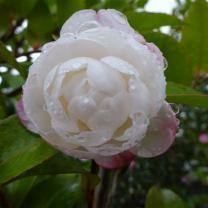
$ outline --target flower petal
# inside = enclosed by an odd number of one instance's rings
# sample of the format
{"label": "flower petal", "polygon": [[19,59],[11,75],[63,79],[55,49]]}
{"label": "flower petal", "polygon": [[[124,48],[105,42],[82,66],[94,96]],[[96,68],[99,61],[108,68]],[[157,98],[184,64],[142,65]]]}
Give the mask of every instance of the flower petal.
{"label": "flower petal", "polygon": [[108,56],[113,56],[123,60],[134,67],[138,72],[142,81],[146,85],[147,89],[150,93],[150,96],[152,100],[151,105],[151,117],[155,116],[161,107],[164,101],[166,93],[165,92],[166,83],[164,75],[164,69],[162,65],[158,64],[158,60],[157,55],[149,50],[147,46],[140,43],[134,39],[131,35],[127,33],[121,32],[115,29],[106,27],[97,28],[88,30],[78,35],[80,39],[94,40],[108,50]]}
{"label": "flower petal", "polygon": [[127,33],[133,35],[133,36],[137,41],[141,43],[145,43],[146,42],[143,36],[138,33],[136,33],[134,29],[130,26],[125,15],[124,15],[120,12],[116,10],[112,9],[106,9],[108,10],[101,9],[103,10],[99,10],[97,14],[98,20],[103,26],[107,26],[113,28]]}
{"label": "flower petal", "polygon": [[16,111],[18,116],[25,127],[31,131],[35,133],[38,133],[38,131],[34,125],[28,118],[24,110],[23,102],[21,98],[16,104]]}
{"label": "flower petal", "polygon": [[161,51],[160,50],[155,44],[151,43],[147,43],[145,44],[150,51],[155,54],[156,54],[157,58],[157,59],[161,65],[161,66],[165,68],[166,67],[165,64],[164,60],[165,62],[165,60]]}
{"label": "flower petal", "polygon": [[[79,32],[80,29],[89,22],[96,21],[96,12],[93,10],[82,10],[73,14],[64,24],[61,29],[60,33],[61,37],[63,34],[70,33],[75,33]],[[87,27],[86,28],[87,30]]]}
{"label": "flower petal", "polygon": [[152,157],[157,156],[163,153],[171,146],[174,141],[176,133],[178,126],[178,122],[175,116],[175,114],[168,103],[164,103],[164,104],[158,113],[158,115],[151,120],[147,132],[146,136],[143,139],[139,145],[132,149],[132,152],[137,155],[143,157]]}
{"label": "flower petal", "polygon": [[126,152],[123,152],[119,154],[109,157],[97,157],[94,159],[97,164],[102,167],[108,169],[117,169],[127,165],[133,160],[135,156],[129,151],[124,151]]}

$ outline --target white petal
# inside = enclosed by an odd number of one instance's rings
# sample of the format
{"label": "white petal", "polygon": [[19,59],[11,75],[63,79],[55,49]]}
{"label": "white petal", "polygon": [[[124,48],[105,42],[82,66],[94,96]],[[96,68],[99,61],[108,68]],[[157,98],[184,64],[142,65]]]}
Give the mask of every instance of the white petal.
{"label": "white petal", "polygon": [[146,132],[149,122],[149,121],[144,115],[140,114],[134,114],[136,115],[132,116],[132,123],[133,123],[131,127],[127,129],[121,137],[112,139],[107,142],[108,143],[101,145],[103,146],[87,147],[86,147],[89,151],[104,156],[109,156],[118,154],[124,151],[128,150],[132,148],[140,142],[144,136]]}
{"label": "white petal", "polygon": [[89,22],[96,21],[96,12],[93,10],[82,10],[73,14],[64,24],[61,29],[60,34],[61,36],[66,33],[75,33],[79,32],[80,28],[87,24]]}
{"label": "white petal", "polygon": [[89,40],[72,40],[58,39],[52,48],[50,48],[39,56],[33,64],[30,69],[30,74],[37,74],[38,81],[41,88],[42,88],[44,80],[47,75],[51,69],[52,69],[57,65],[77,57],[91,57],[97,59],[99,59],[107,55],[107,51],[103,45],[96,42],[97,41]]}
{"label": "white petal", "polygon": [[121,59],[117,57],[112,56],[108,56],[103,58],[100,60],[114,69],[122,73],[130,75],[133,75],[137,77],[139,76],[139,73],[135,67],[124,60]]}
{"label": "white petal", "polygon": [[50,120],[49,114],[45,111],[44,107],[45,105],[44,98],[45,97],[41,96],[43,92],[42,91],[41,86],[40,88],[37,78],[38,77],[34,74],[29,74],[29,75],[25,84],[23,88],[23,102],[24,108],[26,115],[28,118],[34,125],[37,130],[44,131],[48,131],[51,129]]}
{"label": "white petal", "polygon": [[100,109],[90,118],[89,123],[90,128],[95,129],[100,129],[100,130],[104,128],[113,130],[113,132],[119,127],[127,120],[129,113],[129,109],[128,96],[126,92],[122,92],[112,97],[108,97],[104,98],[98,109]]}
{"label": "white petal", "polygon": [[98,111],[95,101],[91,98],[87,96],[77,96],[73,98],[72,98],[70,102],[69,101],[68,112],[73,115],[74,115],[74,117],[78,118],[82,121],[87,122],[92,115],[96,112]]}
{"label": "white petal", "polygon": [[69,73],[66,75],[64,81],[63,79],[62,88],[62,92],[66,99],[69,101],[75,96],[80,95],[78,96],[86,95],[87,91],[87,80],[85,71],[81,72],[80,72],[73,74],[72,72],[71,74]]}
{"label": "white petal", "polygon": [[86,38],[94,40],[103,44],[108,50],[108,56],[114,56],[119,58],[125,61],[134,66],[138,70],[140,77],[142,81],[146,86],[151,94],[150,95],[152,99],[151,112],[151,117],[155,116],[161,107],[166,95],[165,91],[166,83],[164,75],[164,70],[162,65],[158,63],[158,59],[156,54],[151,52],[148,47],[136,41],[132,36],[125,33],[119,32],[114,29],[105,27],[97,29],[92,29],[84,32],[80,34],[80,38]]}
{"label": "white petal", "polygon": [[150,113],[151,115],[151,107],[152,101],[151,96],[149,90],[140,78],[139,73],[140,72],[136,69],[130,64],[125,61],[118,58],[116,57],[111,56],[103,58],[100,60],[115,69],[123,73],[128,75],[128,80],[129,78],[128,84],[129,100],[131,107],[130,107],[132,115],[134,113],[140,112],[145,113],[148,117]]}
{"label": "white petal", "polygon": [[144,83],[137,79],[130,79],[128,85],[129,83],[129,97],[131,105],[130,109],[132,114],[140,112],[141,113],[145,113],[145,115],[150,116],[151,112],[152,99],[151,98],[149,90]]}
{"label": "white petal", "polygon": [[98,146],[102,145],[111,139],[112,137],[113,132],[109,130],[103,129],[102,130],[90,131],[84,131],[79,134],[74,135],[69,133],[68,135],[64,136],[65,140],[69,142],[70,143],[77,145],[81,147],[86,147],[84,148]]}
{"label": "white petal", "polygon": [[[48,75],[45,80],[44,87],[44,94],[45,104],[47,111],[50,115],[51,119],[51,124],[54,129],[58,132],[62,131],[65,132],[75,132],[75,133],[79,132],[79,128],[77,127],[76,123],[73,118],[69,117],[66,113],[66,110],[61,102],[60,97],[60,91],[61,83],[63,79],[63,77],[62,76],[60,80],[58,75],[57,77],[57,71],[60,69],[57,67],[53,68]],[[56,81],[58,78],[59,82],[57,83]]]}
{"label": "white petal", "polygon": [[105,64],[101,64],[100,62],[93,61],[88,64],[87,75],[89,82],[92,86],[94,88],[98,90],[99,91],[106,93],[110,95],[114,95],[125,88],[125,84],[124,81],[119,73],[120,72],[118,72],[110,67],[106,66]]}
{"label": "white petal", "polygon": [[104,26],[108,26],[115,29],[125,32],[132,35],[136,40],[142,43],[145,43],[145,40],[143,36],[138,33],[137,34],[134,30],[129,24],[125,15],[120,12],[116,10],[112,9],[106,9],[108,10],[101,9],[103,10],[99,10],[98,14],[97,14],[99,22]]}

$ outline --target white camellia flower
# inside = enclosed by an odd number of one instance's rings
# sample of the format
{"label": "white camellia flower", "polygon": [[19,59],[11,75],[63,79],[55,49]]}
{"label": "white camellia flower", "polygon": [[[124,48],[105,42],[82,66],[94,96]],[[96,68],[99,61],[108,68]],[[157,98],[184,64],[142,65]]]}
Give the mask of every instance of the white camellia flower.
{"label": "white camellia flower", "polygon": [[166,83],[164,73],[164,59],[159,49],[153,43],[147,43],[143,37],[132,29],[123,15],[115,10],[109,9],[96,12],[92,10],[84,10],[76,13],[66,21],[61,30],[59,39],[45,45],[40,56],[30,68],[28,77],[23,89],[23,107],[20,101],[17,106],[18,113],[24,124],[31,130],[39,134],[49,143],[66,154],[80,158],[93,159],[102,166],[108,168],[117,168],[132,160],[133,156],[150,157],[156,156],[166,151],[174,141],[175,136],[178,125],[174,112],[165,100]]}

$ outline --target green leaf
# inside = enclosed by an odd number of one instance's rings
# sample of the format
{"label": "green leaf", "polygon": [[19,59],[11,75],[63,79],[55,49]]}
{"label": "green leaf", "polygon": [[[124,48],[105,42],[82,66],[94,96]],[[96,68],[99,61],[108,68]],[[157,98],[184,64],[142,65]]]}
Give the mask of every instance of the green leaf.
{"label": "green leaf", "polygon": [[138,0],[137,5],[138,7],[142,8],[147,4],[148,0]]}
{"label": "green leaf", "polygon": [[29,14],[28,16],[28,20],[27,37],[34,47],[38,47],[44,42],[52,40],[52,34],[53,32],[56,28],[56,26],[54,18],[49,10],[48,6],[45,1],[43,1],[39,0],[38,2]]}
{"label": "green leaf", "polygon": [[57,0],[57,9],[58,25],[61,26],[62,26],[65,21],[75,12],[77,11],[85,8],[85,0]]}
{"label": "green leaf", "polygon": [[162,194],[161,190],[158,186],[155,186],[151,187],[147,194],[145,204],[145,208],[157,208],[155,207],[161,208],[165,208]]}
{"label": "green leaf", "polygon": [[[48,176],[37,176],[27,177],[20,179],[14,181],[8,184],[2,189],[4,194],[10,203],[13,208],[35,207],[72,207],[73,204],[76,204],[76,207],[82,207],[81,204],[86,202],[86,198],[90,197],[95,187],[99,182],[98,176],[88,173],[83,174],[71,174],[59,175],[54,177]],[[29,205],[30,201],[36,203],[33,205]],[[41,192],[37,190],[41,187]],[[52,197],[55,197],[54,201]],[[65,206],[69,204],[70,206]]]}
{"label": "green leaf", "polygon": [[22,1],[16,0],[1,0],[0,4],[2,4],[1,6],[7,7],[8,9],[12,10],[14,16],[14,13],[16,13],[20,16],[24,16],[24,15],[28,14],[35,5],[38,0],[20,0]]}
{"label": "green leaf", "polygon": [[63,153],[58,153],[46,161],[45,161],[39,165],[23,173],[20,177],[26,176],[41,175],[51,175],[69,173],[85,173],[90,171],[90,167],[91,163],[88,161],[82,161],[78,159],[73,158],[62,154]]}
{"label": "green leaf", "polygon": [[201,71],[208,71],[208,29],[207,25],[208,19],[208,3],[204,0],[198,0],[193,3],[192,4],[188,13],[188,14],[185,19],[186,24],[183,29],[182,34],[182,43],[189,57],[189,62],[190,62],[192,66],[192,70],[197,73]]}
{"label": "green leaf", "polygon": [[150,188],[147,195],[145,204],[145,208],[156,208],[154,207],[163,208],[186,208],[186,206],[183,200],[175,193],[171,190],[167,189],[162,189],[157,186],[154,186]]}
{"label": "green leaf", "polygon": [[140,32],[142,33],[146,32],[151,31],[162,26],[179,26],[183,24],[183,22],[173,15],[170,15],[162,13],[143,12],[128,12],[127,15],[130,25]]}
{"label": "green leaf", "polygon": [[124,8],[128,5],[128,0],[105,0],[102,6],[102,7],[107,9],[110,8],[122,10]]}
{"label": "green leaf", "polygon": [[100,2],[101,4],[100,0],[92,0],[88,1],[90,0],[85,0],[86,9],[87,8],[92,8],[96,6],[97,4],[98,6]]}
{"label": "green leaf", "polygon": [[11,21],[9,17],[8,12],[9,8],[8,10],[4,7],[0,5],[0,15],[1,13],[0,23],[1,27],[0,25],[0,36],[1,36],[8,30],[11,25]]}
{"label": "green leaf", "polygon": [[45,2],[51,14],[51,15],[55,15],[57,12],[57,4],[56,0],[45,0]]}
{"label": "green leaf", "polygon": [[145,38],[146,38],[148,42],[152,42],[156,44],[159,47],[167,61],[168,65],[168,67],[165,72],[166,77],[168,82],[169,81],[175,82],[187,85],[191,85],[192,77],[192,73],[190,72],[190,68],[187,59],[187,55],[181,46],[180,43],[170,36],[157,32],[153,32],[145,34]]}
{"label": "green leaf", "polygon": [[1,148],[0,155],[0,184],[5,183],[15,178],[19,175],[28,170],[48,159],[58,152],[49,146],[41,139],[38,136],[31,133],[24,128],[21,124],[19,120],[16,116],[12,116],[4,120],[0,121],[0,150]]}
{"label": "green leaf", "polygon": [[35,176],[31,177],[29,177],[21,179],[22,180],[17,180],[11,183],[10,183],[4,187],[4,193],[9,201],[13,208],[19,208],[24,200],[28,193],[31,189],[37,182],[37,177]]}
{"label": "green leaf", "polygon": [[167,98],[168,102],[173,103],[184,104],[196,107],[196,106],[199,107],[208,108],[208,95],[200,92],[189,87],[183,85],[170,82],[168,82],[166,91],[167,95]]}
{"label": "green leaf", "polygon": [[81,176],[76,174],[67,174],[63,175],[59,175],[52,177],[50,177],[37,184],[37,185],[32,188],[23,202],[21,208],[29,207],[32,208],[51,208],[58,207],[62,208],[67,207],[78,207],[82,208],[86,201],[84,194],[80,188]]}
{"label": "green leaf", "polygon": [[4,61],[8,63],[11,66],[18,70],[23,77],[26,77],[26,72],[22,66],[18,63],[13,55],[6,47],[3,43],[3,42],[0,41],[0,61]]}
{"label": "green leaf", "polygon": [[14,76],[9,70],[8,72],[4,73],[1,74],[2,80],[2,85],[4,85],[4,87],[8,87],[14,89],[15,89],[22,86],[24,83],[25,82],[23,78],[21,77],[23,76],[17,75]]}
{"label": "green leaf", "polygon": [[164,204],[164,208],[185,208],[187,207],[182,199],[175,193],[171,190],[167,189],[162,189],[162,192]]}

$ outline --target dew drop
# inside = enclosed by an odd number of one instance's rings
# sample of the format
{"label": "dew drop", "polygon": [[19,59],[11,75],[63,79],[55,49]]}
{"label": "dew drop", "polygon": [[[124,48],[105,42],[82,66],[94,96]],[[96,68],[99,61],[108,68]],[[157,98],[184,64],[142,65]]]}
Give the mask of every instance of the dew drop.
{"label": "dew drop", "polygon": [[84,98],[83,102],[84,104],[88,104],[89,102],[89,98]]}
{"label": "dew drop", "polygon": [[180,112],[180,108],[179,105],[174,103],[170,103],[170,105],[174,113],[177,114]]}
{"label": "dew drop", "polygon": [[168,63],[166,59],[167,58],[163,58],[163,62],[164,68],[165,71],[168,67]]}
{"label": "dew drop", "polygon": [[47,108],[46,104],[44,104],[43,109],[44,111],[48,111]]}
{"label": "dew drop", "polygon": [[77,137],[77,140],[82,143],[85,142],[86,138],[85,140],[85,137],[79,136],[81,137]]}
{"label": "dew drop", "polygon": [[83,65],[80,63],[74,63],[72,66],[73,69],[81,69],[79,68]]}
{"label": "dew drop", "polygon": [[136,87],[135,85],[130,85],[130,90],[133,91],[137,88]]}

